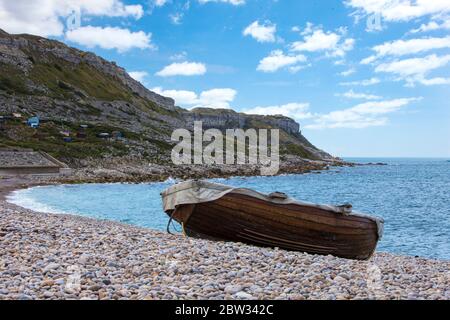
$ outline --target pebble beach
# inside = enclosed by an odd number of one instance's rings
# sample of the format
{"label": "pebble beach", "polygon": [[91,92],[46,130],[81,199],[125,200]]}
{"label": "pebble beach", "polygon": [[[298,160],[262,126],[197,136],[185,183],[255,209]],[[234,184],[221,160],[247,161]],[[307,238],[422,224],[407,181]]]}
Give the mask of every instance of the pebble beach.
{"label": "pebble beach", "polygon": [[369,261],[360,261],[266,248],[261,248],[238,243],[214,242],[190,238],[113,222],[68,215],[37,213],[0,200],[0,300],[9,299],[150,299],[349,299],[450,299],[450,262],[382,253],[376,253]]}

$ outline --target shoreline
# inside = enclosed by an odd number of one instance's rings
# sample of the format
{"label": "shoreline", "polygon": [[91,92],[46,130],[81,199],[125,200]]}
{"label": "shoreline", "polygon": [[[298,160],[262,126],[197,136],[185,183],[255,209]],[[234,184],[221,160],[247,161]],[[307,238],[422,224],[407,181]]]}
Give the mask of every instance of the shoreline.
{"label": "shoreline", "polygon": [[12,177],[1,177],[0,180],[0,201],[6,201],[6,197],[14,191],[22,189],[25,189],[30,188],[35,186],[46,185],[45,183],[36,182],[36,183],[31,182],[29,179],[19,177],[15,177],[11,176]]}
{"label": "shoreline", "polygon": [[421,258],[377,252],[368,261],[360,261],[252,246],[240,243],[216,242],[200,239],[185,238],[181,235],[170,235],[164,232],[107,220],[102,220],[69,214],[40,213],[6,202],[5,196],[14,190],[57,182],[53,181],[47,182],[28,180],[25,176],[0,180],[0,240],[6,254],[0,257],[0,299],[239,299],[450,299],[450,261]]}
{"label": "shoreline", "polygon": [[[43,174],[37,175],[29,174],[0,176],[0,200],[5,200],[6,195],[15,190],[37,186],[60,184],[107,183],[142,183],[163,182],[170,178],[183,180],[192,179],[206,179],[260,176],[258,167],[240,166],[210,166],[206,167],[194,165],[168,166],[163,166],[156,164],[136,164],[124,165],[120,163],[113,162],[111,163],[104,163],[102,167],[94,168],[95,167],[73,169],[73,173],[69,175],[61,175]],[[343,161],[300,161],[297,159],[280,167],[280,171],[276,175],[318,173],[329,170],[331,168],[360,166],[363,165],[374,165],[372,166],[385,165],[380,163],[355,163]]]}
{"label": "shoreline", "polygon": [[[79,215],[80,214],[61,212],[52,212],[38,211],[24,207],[18,204],[8,201],[8,196],[12,194],[15,191],[36,187],[53,185],[57,186],[64,185],[70,185],[74,183],[38,183],[22,184],[15,186],[11,186],[6,188],[2,188],[2,182],[0,179],[0,202],[4,201],[8,204],[16,207],[21,209],[33,212],[37,214],[64,215],[68,215],[74,217],[86,218],[95,220],[100,221],[107,221],[122,224],[128,226],[134,226],[138,228],[142,228],[146,230],[150,230],[160,232],[162,231],[160,230],[138,226],[133,224],[123,223],[117,221],[105,219],[100,219]],[[415,258],[438,261],[450,262],[450,260],[435,258],[402,254],[391,253],[387,252],[379,252],[399,256]],[[130,182],[123,182],[120,181],[116,182],[101,183],[97,182],[83,182],[89,184],[93,183],[106,184],[141,184],[163,182],[165,181]],[[223,179],[238,177],[249,177],[247,176],[230,176]],[[20,181],[26,181],[25,179]]]}

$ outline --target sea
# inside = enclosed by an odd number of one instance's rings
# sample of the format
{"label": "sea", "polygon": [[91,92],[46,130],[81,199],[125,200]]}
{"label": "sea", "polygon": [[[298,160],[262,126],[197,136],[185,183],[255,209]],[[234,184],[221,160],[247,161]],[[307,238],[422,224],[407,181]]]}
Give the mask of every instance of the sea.
{"label": "sea", "polygon": [[[449,159],[401,158],[346,158],[345,160],[360,163],[383,163],[387,165],[367,165],[351,167],[333,167],[328,170],[318,171],[306,174],[291,174],[267,177],[235,177],[210,180],[237,187],[244,187],[267,193],[279,191],[299,200],[327,204],[336,204],[351,203],[355,210],[385,219],[384,234],[377,247],[377,251],[445,260],[450,260],[450,163]],[[169,178],[166,182],[135,184],[120,183],[43,186],[14,191],[8,198],[9,202],[40,212],[72,214],[100,219],[112,220],[158,230],[166,230],[168,218],[163,211],[160,192],[179,181]]]}

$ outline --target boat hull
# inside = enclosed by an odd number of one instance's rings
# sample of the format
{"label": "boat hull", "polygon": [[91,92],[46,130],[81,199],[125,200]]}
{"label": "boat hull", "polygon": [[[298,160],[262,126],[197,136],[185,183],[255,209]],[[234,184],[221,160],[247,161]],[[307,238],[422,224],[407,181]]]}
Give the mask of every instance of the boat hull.
{"label": "boat hull", "polygon": [[329,254],[344,258],[357,259],[367,259],[374,253],[379,237],[379,228],[376,221],[368,217],[356,215],[347,215],[312,206],[293,203],[287,204],[279,204],[243,194],[230,192],[216,200],[193,204],[181,204],[174,210],[166,210],[167,214],[180,223],[188,236],[217,240],[242,242],[259,246],[276,247],[284,249],[325,255]]}

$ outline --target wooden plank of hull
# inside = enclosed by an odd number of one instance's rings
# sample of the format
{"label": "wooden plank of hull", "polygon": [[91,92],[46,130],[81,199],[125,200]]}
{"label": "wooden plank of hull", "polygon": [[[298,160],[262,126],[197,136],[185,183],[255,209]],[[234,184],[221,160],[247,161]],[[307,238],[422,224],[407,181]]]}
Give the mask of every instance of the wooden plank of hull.
{"label": "wooden plank of hull", "polygon": [[174,219],[179,222],[185,222],[189,219],[191,214],[192,214],[195,207],[195,205],[193,204],[185,204],[187,205],[180,206],[172,213],[171,214],[173,219]]}
{"label": "wooden plank of hull", "polygon": [[188,215],[173,217],[179,222],[184,222],[185,229],[188,235],[193,236],[212,239],[244,242],[264,246],[268,246],[320,254],[330,254],[347,258],[366,259],[370,257],[374,250],[378,239],[376,222],[367,218],[355,216],[345,216],[316,208],[289,204],[277,205],[269,202],[244,195],[230,193],[220,199],[210,202],[192,205],[187,209]]}

